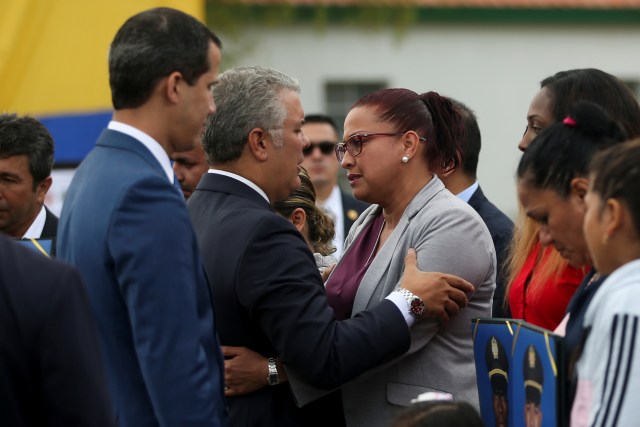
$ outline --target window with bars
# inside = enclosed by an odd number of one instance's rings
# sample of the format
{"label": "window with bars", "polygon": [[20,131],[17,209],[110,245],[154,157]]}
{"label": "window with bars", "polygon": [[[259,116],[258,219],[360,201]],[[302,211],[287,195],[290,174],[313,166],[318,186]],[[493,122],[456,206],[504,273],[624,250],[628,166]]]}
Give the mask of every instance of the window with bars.
{"label": "window with bars", "polygon": [[369,81],[367,82],[327,82],[325,86],[326,113],[333,118],[341,129],[349,109],[359,98],[371,92],[388,87],[385,81]]}

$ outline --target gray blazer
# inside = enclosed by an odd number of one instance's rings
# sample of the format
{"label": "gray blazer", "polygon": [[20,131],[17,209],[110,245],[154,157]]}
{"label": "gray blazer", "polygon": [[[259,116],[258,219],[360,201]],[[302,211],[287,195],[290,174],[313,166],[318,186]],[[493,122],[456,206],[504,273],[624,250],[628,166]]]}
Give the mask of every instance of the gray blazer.
{"label": "gray blazer", "polygon": [[[476,287],[476,291],[469,299],[469,306],[462,310],[444,326],[438,320],[430,318],[419,321],[411,329],[412,345],[407,353],[373,373],[369,373],[346,385],[342,389],[347,426],[389,426],[400,408],[410,404],[410,400],[423,392],[434,391],[450,393],[454,399],[466,401],[478,408],[478,398],[471,331],[471,319],[477,317],[491,317],[492,298],[495,287],[496,261],[494,246],[489,231],[480,217],[471,207],[449,192],[435,175],[409,204],[396,228],[376,256],[363,278],[355,298],[353,314],[375,305],[398,286],[403,272],[405,254],[410,247],[416,249],[418,266],[421,270],[449,273],[465,278]],[[374,205],[367,209],[353,225],[345,243],[346,250],[363,229],[380,211],[380,206]]]}

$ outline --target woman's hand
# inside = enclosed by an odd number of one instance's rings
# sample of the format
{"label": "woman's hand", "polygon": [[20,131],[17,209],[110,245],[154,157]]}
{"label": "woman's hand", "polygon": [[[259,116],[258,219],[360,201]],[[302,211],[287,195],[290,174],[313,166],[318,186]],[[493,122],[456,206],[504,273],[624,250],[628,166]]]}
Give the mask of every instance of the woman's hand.
{"label": "woman's hand", "polygon": [[444,322],[447,322],[450,316],[456,315],[460,308],[467,306],[467,294],[472,294],[475,290],[473,285],[465,280],[456,276],[448,274],[433,272],[422,272],[417,267],[416,252],[410,248],[405,258],[405,269],[401,284],[400,286],[410,291],[414,294],[422,299],[426,307],[426,315],[439,318]]}
{"label": "woman's hand", "polygon": [[[258,353],[243,347],[221,346],[222,352],[225,358],[225,368],[224,372],[225,388],[225,396],[235,396],[247,394],[258,390],[268,385],[268,363],[267,358]],[[286,380],[286,375],[280,361],[276,361],[281,384]]]}

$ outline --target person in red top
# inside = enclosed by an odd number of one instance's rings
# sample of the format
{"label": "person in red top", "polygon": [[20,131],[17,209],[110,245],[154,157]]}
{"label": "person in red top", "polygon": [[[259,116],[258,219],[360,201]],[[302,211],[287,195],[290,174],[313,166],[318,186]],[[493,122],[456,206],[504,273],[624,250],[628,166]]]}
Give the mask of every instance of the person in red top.
{"label": "person in red top", "polygon": [[585,274],[582,268],[574,268],[569,265],[561,270],[560,275],[553,278],[551,285],[531,286],[531,281],[538,258],[548,258],[554,249],[549,246],[542,248],[537,242],[527,258],[522,269],[512,282],[509,294],[509,306],[513,318],[523,319],[532,324],[551,330],[555,329],[564,316],[566,308],[575,291],[581,282]]}
{"label": "person in red top", "polygon": [[[561,322],[570,299],[587,272],[580,268],[574,268],[553,248],[541,250],[539,242],[539,227],[521,211],[517,217],[507,265],[508,273],[507,288],[505,295],[511,316],[548,329],[555,329]],[[544,79],[541,83],[541,89],[532,99],[527,115],[527,126],[518,147],[523,153],[542,130],[555,123],[561,122],[568,115],[575,104],[580,101],[588,101],[599,105],[616,121],[620,124],[630,137],[640,136],[640,122],[637,121],[638,105],[632,92],[617,77],[597,69],[575,69],[557,73]]]}

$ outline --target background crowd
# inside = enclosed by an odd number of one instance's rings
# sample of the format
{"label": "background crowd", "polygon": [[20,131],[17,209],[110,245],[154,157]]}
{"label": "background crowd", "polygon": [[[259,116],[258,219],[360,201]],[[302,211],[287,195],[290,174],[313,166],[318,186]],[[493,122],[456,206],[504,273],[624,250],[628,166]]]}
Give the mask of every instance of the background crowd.
{"label": "background crowd", "polygon": [[[471,325],[472,318],[517,318],[564,335],[567,425],[634,425],[638,410],[629,398],[640,389],[640,363],[635,361],[639,312],[633,302],[640,291],[640,140],[640,108],[632,92],[617,77],[597,69],[565,70],[543,79],[525,117],[527,128],[518,146],[523,152],[516,174],[520,210],[514,223],[484,196],[476,175],[482,138],[474,111],[462,102],[428,90],[382,89],[353,100],[343,125],[322,114],[305,115],[297,79],[261,65],[219,71],[223,44],[216,34],[192,16],[170,8],[156,8],[131,16],[117,32],[109,50],[109,76],[114,116],[75,174],[59,220],[43,204],[51,183],[54,143],[46,128],[32,117],[0,114],[0,232],[0,355],[0,424],[11,426],[51,425],[190,426],[399,426],[480,425]],[[351,193],[339,188],[339,168],[346,173]],[[420,396],[430,396],[427,402],[411,403]]]}

